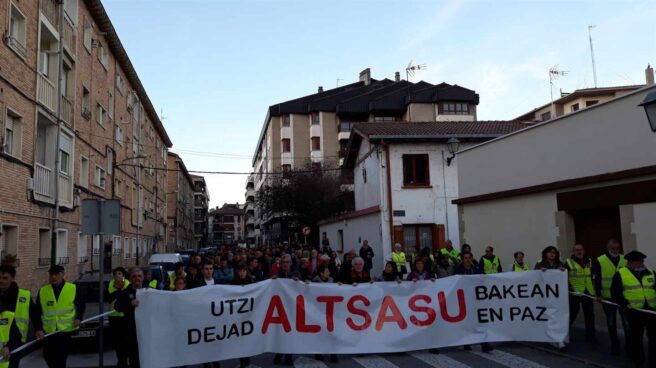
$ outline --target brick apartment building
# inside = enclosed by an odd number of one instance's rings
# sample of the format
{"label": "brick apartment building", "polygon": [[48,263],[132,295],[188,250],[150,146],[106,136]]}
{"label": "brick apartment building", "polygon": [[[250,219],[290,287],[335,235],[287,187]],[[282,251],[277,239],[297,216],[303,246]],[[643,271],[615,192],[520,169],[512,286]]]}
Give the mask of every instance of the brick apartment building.
{"label": "brick apartment building", "polygon": [[208,223],[209,193],[204,177],[196,175],[191,175],[194,183],[194,237],[195,239],[194,248],[197,249],[208,246]]}
{"label": "brick apartment building", "polygon": [[[248,181],[246,186],[252,185],[256,194],[272,173],[279,173],[310,166],[314,169],[336,168],[342,165],[353,124],[363,122],[395,122],[476,121],[479,96],[475,91],[459,86],[445,83],[433,84],[422,81],[415,83],[400,79],[398,72],[393,79],[378,80],[371,78],[371,71],[367,68],[360,73],[358,82],[326,90],[319,86],[317,93],[269,106],[252,161],[254,175],[254,182]],[[294,234],[299,235],[300,226],[292,220],[289,224],[284,218],[263,218],[255,207],[254,235],[258,243],[292,241]],[[248,204],[249,191],[247,187],[246,196]]]}
{"label": "brick apartment building", "polygon": [[[46,281],[48,268],[52,262],[63,265],[72,281],[79,273],[98,268],[98,255],[103,249],[114,266],[144,265],[151,251],[164,249],[167,170],[167,150],[172,144],[128,57],[100,0],[42,0],[24,1],[10,0],[0,4],[0,22],[5,36],[0,48],[0,135],[2,146],[0,157],[0,251],[4,254],[16,254],[19,260],[17,280],[21,286],[34,290]],[[80,203],[87,198],[118,198],[121,202],[122,235],[91,238],[80,234]],[[56,244],[55,260],[51,256],[51,244]]]}
{"label": "brick apartment building", "polygon": [[244,218],[244,205],[237,203],[224,203],[223,207],[212,209],[209,213],[211,227],[210,230],[212,234],[212,243],[217,246],[226,245],[236,245],[244,242],[245,238],[244,233],[245,229]]}
{"label": "brick apartment building", "polygon": [[190,249],[195,248],[194,217],[194,200],[195,194],[194,181],[181,158],[176,154],[172,152],[168,152],[168,163],[167,167],[170,171],[168,173],[167,210],[168,234],[167,232],[166,252],[173,252],[180,249]]}

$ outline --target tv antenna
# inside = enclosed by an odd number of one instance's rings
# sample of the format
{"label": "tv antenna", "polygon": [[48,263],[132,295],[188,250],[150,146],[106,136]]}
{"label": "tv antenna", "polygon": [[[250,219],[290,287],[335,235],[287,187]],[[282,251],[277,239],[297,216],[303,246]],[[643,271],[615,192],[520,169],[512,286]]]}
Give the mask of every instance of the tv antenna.
{"label": "tv antenna", "polygon": [[160,111],[160,119],[162,122],[163,123],[165,119],[167,119],[166,115],[165,117],[163,113],[163,108],[161,108]]}
{"label": "tv antenna", "polygon": [[336,81],[336,87],[339,87],[339,82],[344,80],[341,78],[337,78]]}
{"label": "tv antenna", "polygon": [[555,116],[554,106],[553,91],[553,82],[560,77],[568,74],[568,71],[563,70],[559,70],[559,65],[557,64],[550,68],[549,71],[550,86],[551,102],[551,110],[550,114],[552,114],[554,118]]}
{"label": "tv antenna", "polygon": [[590,51],[591,55],[591,59],[593,71],[594,87],[597,88],[597,81],[596,66],[594,54],[593,41],[591,34],[591,30],[597,26],[595,25],[589,25],[588,27],[589,37]]}
{"label": "tv antenna", "polygon": [[426,64],[419,64],[413,65],[411,60],[408,64],[405,70],[406,72],[406,81],[409,81],[409,77],[413,77],[416,71],[424,70],[428,68]]}

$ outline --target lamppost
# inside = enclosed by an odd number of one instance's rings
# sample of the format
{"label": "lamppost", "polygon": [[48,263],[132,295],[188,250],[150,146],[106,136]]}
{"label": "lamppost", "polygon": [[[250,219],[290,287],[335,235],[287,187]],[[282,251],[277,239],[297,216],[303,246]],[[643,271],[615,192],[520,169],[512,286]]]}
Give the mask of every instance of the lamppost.
{"label": "lamppost", "polygon": [[447,141],[447,147],[448,151],[451,155],[451,156],[447,158],[447,166],[450,166],[450,164],[455,157],[456,153],[459,149],[460,142],[457,138],[453,137]]}
{"label": "lamppost", "polygon": [[647,94],[643,102],[638,105],[643,107],[647,116],[652,132],[656,132],[656,91]]}

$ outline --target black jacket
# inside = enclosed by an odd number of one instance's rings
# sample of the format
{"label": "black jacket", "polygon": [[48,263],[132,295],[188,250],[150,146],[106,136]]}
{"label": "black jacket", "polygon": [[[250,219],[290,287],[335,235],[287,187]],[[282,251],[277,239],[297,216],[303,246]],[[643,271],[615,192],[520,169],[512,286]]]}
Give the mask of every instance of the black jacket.
{"label": "black jacket", "polygon": [[[601,267],[597,259],[595,259],[592,264],[592,268],[593,282],[595,290],[597,296],[602,296],[602,282]],[[605,254],[613,264],[616,268],[620,260],[620,256],[615,257],[611,256],[607,251]]]}

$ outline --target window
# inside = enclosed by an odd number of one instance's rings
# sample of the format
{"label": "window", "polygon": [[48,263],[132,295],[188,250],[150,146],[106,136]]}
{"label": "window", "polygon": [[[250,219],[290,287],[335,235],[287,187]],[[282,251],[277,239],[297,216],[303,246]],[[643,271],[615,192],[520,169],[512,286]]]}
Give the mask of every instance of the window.
{"label": "window", "polygon": [[80,233],[78,233],[77,250],[77,257],[78,257],[77,261],[79,264],[86,263],[88,260],[87,247],[87,235],[84,235]]}
{"label": "window", "polygon": [[132,238],[132,249],[131,258],[136,258],[137,254],[137,240],[136,238]]}
{"label": "window", "polygon": [[311,116],[311,124],[314,125],[319,125],[320,123],[320,117],[319,113],[312,113]]}
{"label": "window", "polygon": [[97,106],[97,123],[103,127],[105,126],[105,121],[106,117],[105,115],[106,111],[103,106],[102,107],[99,103]]}
{"label": "window", "polygon": [[123,77],[119,74],[117,74],[116,77],[116,88],[122,96],[125,94],[125,83]]}
{"label": "window", "polygon": [[57,230],[56,245],[56,254],[57,258],[56,260],[56,264],[63,265],[68,264],[68,230],[59,229]]}
{"label": "window", "polygon": [[3,144],[3,152],[4,152],[15,157],[21,157],[22,118],[8,110],[5,118],[5,124]]}
{"label": "window", "polygon": [[113,174],[114,156],[114,151],[109,147],[107,147],[106,150],[107,168],[107,172],[111,175]]}
{"label": "window", "polygon": [[88,188],[89,174],[89,159],[83,156],[80,156],[80,175],[79,182],[80,186],[85,187],[83,188]]}
{"label": "window", "polygon": [[281,120],[282,118],[282,126],[284,127],[288,127],[292,124],[291,123],[290,115],[282,115]]}
{"label": "window", "polygon": [[317,151],[321,150],[321,141],[320,137],[311,137],[311,147],[312,151]]}
{"label": "window", "polygon": [[106,171],[103,167],[99,166],[96,166],[95,175],[95,185],[101,189],[105,189],[106,179]]}
{"label": "window", "polygon": [[287,152],[291,152],[291,144],[290,139],[286,138],[284,139],[282,139],[282,151],[283,153]]}
{"label": "window", "polygon": [[72,138],[66,134],[62,133],[60,136],[59,161],[59,173],[66,175],[71,175],[71,160],[73,147],[73,143]]}
{"label": "window", "polygon": [[377,116],[374,118],[375,122],[392,122],[400,120],[396,117],[390,116]]}
{"label": "window", "polygon": [[77,22],[78,4],[78,0],[65,0],[64,3],[64,7],[66,14],[71,21],[71,22],[74,26]]}
{"label": "window", "polygon": [[18,228],[19,227],[5,224],[2,224],[0,227],[1,232],[0,241],[0,257],[3,258],[8,254],[17,255],[18,237]]}
{"label": "window", "polygon": [[115,197],[120,198],[122,197],[122,182],[120,179],[116,178],[115,179]]}
{"label": "window", "polygon": [[580,108],[579,109],[579,105],[577,102],[575,105],[574,103],[571,107],[571,112],[574,112],[579,110]]}
{"label": "window", "polygon": [[108,117],[111,119],[113,119],[114,115],[113,116],[114,108],[114,95],[110,92],[108,92]]}
{"label": "window", "polygon": [[94,235],[92,239],[92,253],[95,257],[96,256],[100,254],[100,246],[101,240],[99,235]]}
{"label": "window", "polygon": [[122,237],[120,236],[113,236],[113,255],[120,255],[121,253],[121,241]]}
{"label": "window", "polygon": [[586,107],[592,106],[597,104],[600,102],[597,100],[588,100],[590,101],[586,101]]}
{"label": "window", "polygon": [[340,148],[339,153],[339,158],[344,158],[346,155],[348,147],[348,143],[349,141],[345,139],[343,139],[339,141]]}
{"label": "window", "polygon": [[542,113],[541,116],[541,121],[546,121],[551,119],[551,113],[550,111],[548,112]]}
{"label": "window", "polygon": [[429,161],[427,153],[422,155],[403,155],[402,159],[403,161],[403,174],[404,186],[426,186],[430,185],[429,174]]}
{"label": "window", "polygon": [[419,247],[421,249],[428,247],[432,249],[433,245],[432,235],[433,235],[432,229],[432,225],[403,225],[403,229],[404,245],[406,250],[414,249],[415,247]]}
{"label": "window", "polygon": [[115,128],[115,139],[118,144],[122,146],[124,141],[124,136],[123,129],[119,126],[117,125]]}
{"label": "window", "polygon": [[83,87],[82,98],[82,115],[85,119],[90,120],[91,116],[90,103],[91,105],[90,98],[90,91],[85,87]]}
{"label": "window", "polygon": [[129,239],[128,237],[124,237],[124,240],[123,245],[124,243],[123,249],[124,259],[129,259],[130,257],[130,244]]}
{"label": "window", "polygon": [[467,115],[469,114],[468,105],[467,103],[442,103],[441,105],[442,109],[441,114],[458,115]]}
{"label": "window", "polygon": [[24,58],[27,56],[26,41],[26,24],[25,17],[18,9],[14,4],[11,4],[11,8],[10,23],[9,32],[7,40],[8,45],[17,53]]}
{"label": "window", "polygon": [[92,45],[92,26],[90,22],[86,17],[84,20],[83,41],[84,46],[90,54],[91,51]]}
{"label": "window", "polygon": [[42,48],[40,49],[38,57],[38,69],[39,73],[48,78],[49,72],[50,57],[49,50],[47,50],[47,46],[41,45]]}
{"label": "window", "polygon": [[107,49],[100,43],[98,43],[98,59],[103,67],[107,70],[108,66],[109,54]]}
{"label": "window", "polygon": [[50,233],[49,229],[39,229],[39,250],[38,267],[46,267],[50,265],[50,254],[51,244]]}
{"label": "window", "polygon": [[290,178],[291,176],[291,165],[289,164],[283,164],[282,167],[283,178]]}

